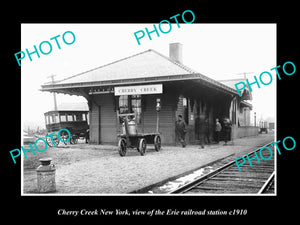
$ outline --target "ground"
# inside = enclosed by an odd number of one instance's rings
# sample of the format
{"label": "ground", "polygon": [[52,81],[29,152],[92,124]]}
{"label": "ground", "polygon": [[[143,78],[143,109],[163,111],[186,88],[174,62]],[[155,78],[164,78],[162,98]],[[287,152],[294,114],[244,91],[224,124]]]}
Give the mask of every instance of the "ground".
{"label": "ground", "polygon": [[35,170],[39,164],[38,158],[52,157],[56,170],[56,194],[121,194],[128,193],[133,191],[200,167],[214,161],[234,153],[237,158],[253,150],[264,143],[274,141],[274,134],[261,134],[257,136],[238,139],[226,146],[222,143],[207,146],[203,149],[195,145],[184,148],[177,146],[162,146],[162,150],[157,153],[152,145],[147,146],[146,156],[142,156],[134,149],[128,151],[125,157],[120,157],[116,146],[108,145],[90,145],[83,142],[73,145],[66,145],[62,144],[58,147],[49,148],[43,153],[36,152],[35,157],[28,151],[28,158],[23,160],[24,165],[23,176],[23,190],[24,194],[37,194],[37,176]]}

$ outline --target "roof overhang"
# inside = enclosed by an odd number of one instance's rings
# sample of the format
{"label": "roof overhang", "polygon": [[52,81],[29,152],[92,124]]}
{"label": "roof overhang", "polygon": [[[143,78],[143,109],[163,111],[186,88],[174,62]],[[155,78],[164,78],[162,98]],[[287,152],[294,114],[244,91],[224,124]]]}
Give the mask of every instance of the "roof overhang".
{"label": "roof overhang", "polygon": [[248,87],[244,89],[242,93],[241,99],[244,100],[252,100],[252,96],[251,92]]}
{"label": "roof overhang", "polygon": [[89,82],[73,83],[64,83],[60,84],[59,81],[53,84],[45,84],[40,87],[42,87],[41,91],[45,91],[75,95],[82,95],[80,89],[84,88],[103,87],[105,88],[110,87],[129,85],[147,84],[154,83],[163,83],[185,81],[194,81],[194,83],[200,83],[211,88],[217,89],[221,91],[225,92],[229,94],[238,95],[236,90],[229,87],[217,81],[207,77],[199,73],[192,73],[190,74],[175,75],[161,76],[156,76],[143,78],[129,79],[112,80],[98,81]]}
{"label": "roof overhang", "polygon": [[245,107],[249,107],[251,111],[253,107],[252,104],[249,103],[244,101],[241,101],[241,103],[239,103]]}

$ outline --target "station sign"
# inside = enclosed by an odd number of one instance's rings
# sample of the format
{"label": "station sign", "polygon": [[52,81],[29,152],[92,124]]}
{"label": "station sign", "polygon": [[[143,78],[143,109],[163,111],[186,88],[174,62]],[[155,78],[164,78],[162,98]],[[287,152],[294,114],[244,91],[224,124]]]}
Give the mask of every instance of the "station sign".
{"label": "station sign", "polygon": [[89,94],[90,95],[105,94],[113,93],[114,91],[115,90],[111,87],[92,87],[91,89],[90,87]]}
{"label": "station sign", "polygon": [[153,85],[148,85],[130,86],[114,87],[114,92],[115,96],[128,95],[136,95],[155,94],[159,94],[163,93],[163,88],[162,84],[157,84]]}

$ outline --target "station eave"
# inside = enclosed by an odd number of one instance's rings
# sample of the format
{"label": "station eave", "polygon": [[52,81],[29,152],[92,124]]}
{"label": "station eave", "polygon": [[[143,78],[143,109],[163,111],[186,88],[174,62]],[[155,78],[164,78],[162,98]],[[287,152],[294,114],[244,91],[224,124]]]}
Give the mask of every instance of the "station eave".
{"label": "station eave", "polygon": [[237,95],[237,92],[233,89],[219,82],[209,78],[201,74],[197,73],[193,73],[189,74],[160,76],[131,79],[110,80],[100,81],[85,82],[77,83],[49,84],[40,86],[42,87],[41,91],[45,91],[52,92],[68,94],[73,95],[82,95],[80,90],[84,88],[101,87],[105,87],[109,86],[111,87],[127,85],[135,85],[146,84],[161,83],[181,81],[193,81],[197,83],[199,82],[209,87],[214,88],[227,93]]}

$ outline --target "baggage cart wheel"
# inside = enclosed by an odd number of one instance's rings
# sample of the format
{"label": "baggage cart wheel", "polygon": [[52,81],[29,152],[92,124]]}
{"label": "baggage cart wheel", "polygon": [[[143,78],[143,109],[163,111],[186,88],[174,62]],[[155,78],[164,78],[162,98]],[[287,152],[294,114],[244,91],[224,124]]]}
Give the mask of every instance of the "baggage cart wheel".
{"label": "baggage cart wheel", "polygon": [[126,140],[123,138],[121,138],[118,143],[118,150],[121,157],[122,155],[122,157],[126,155]]}
{"label": "baggage cart wheel", "polygon": [[77,135],[73,135],[70,140],[70,144],[77,144],[78,143],[78,139]]}
{"label": "baggage cart wheel", "polygon": [[155,135],[154,140],[154,146],[156,151],[159,151],[161,148],[161,137],[159,135]]}
{"label": "baggage cart wheel", "polygon": [[[49,147],[53,147],[54,146],[51,136],[47,136],[49,137],[46,137],[46,141]],[[58,138],[58,136],[54,136],[53,134],[52,138],[53,137],[54,142],[56,145],[57,147],[59,143],[60,142]]]}
{"label": "baggage cart wheel", "polygon": [[145,153],[146,149],[146,140],[143,138],[142,137],[139,141],[139,151],[142,157]]}
{"label": "baggage cart wheel", "polygon": [[74,144],[75,143],[73,139],[73,138],[72,134],[70,138],[69,135],[67,131],[63,130],[62,132],[61,130],[60,136],[61,140],[64,140],[62,141],[66,146],[67,144],[67,140],[69,139],[70,144]]}

